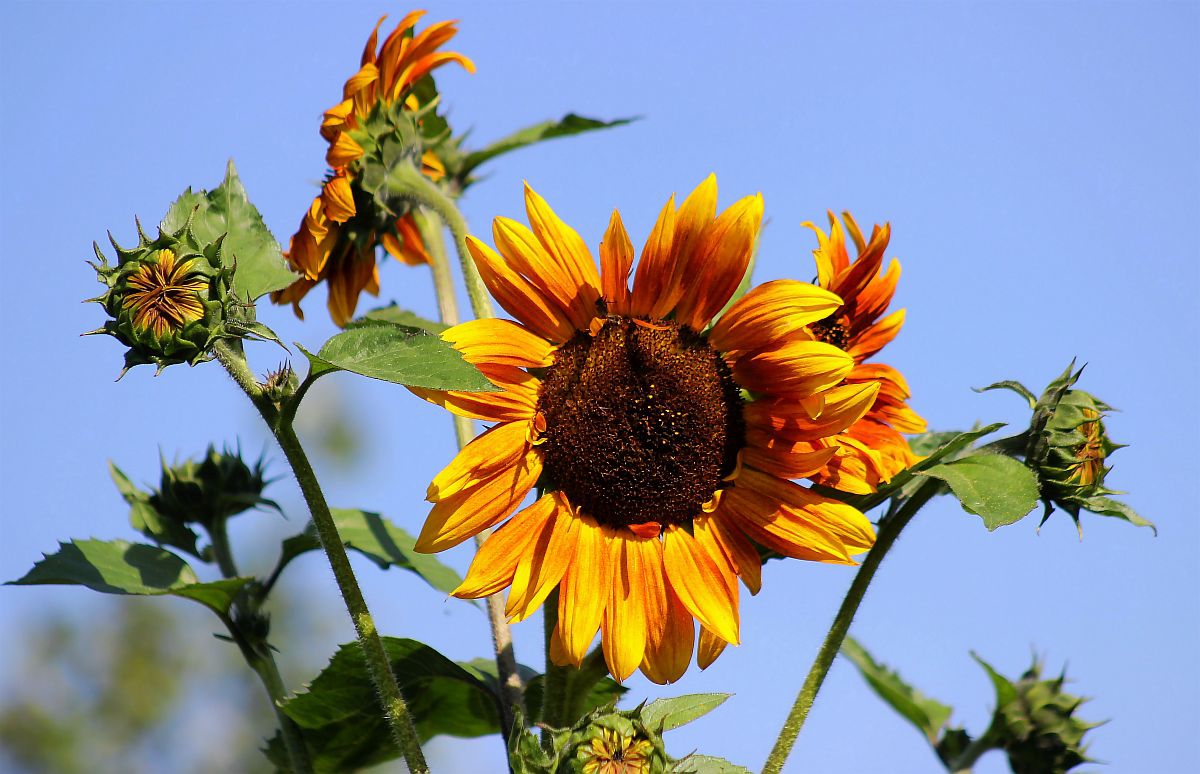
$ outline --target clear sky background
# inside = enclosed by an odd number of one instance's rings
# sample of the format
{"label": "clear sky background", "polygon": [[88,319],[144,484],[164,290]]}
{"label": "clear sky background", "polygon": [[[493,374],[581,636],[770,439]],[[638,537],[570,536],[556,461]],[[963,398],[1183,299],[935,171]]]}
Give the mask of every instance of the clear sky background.
{"label": "clear sky background", "polygon": [[[923,511],[885,562],[852,630],[862,643],[928,693],[956,707],[955,720],[980,733],[993,697],[970,649],[1014,677],[1040,652],[1053,672],[1068,662],[1075,692],[1095,697],[1079,714],[1112,722],[1091,734],[1095,771],[1192,772],[1200,759],[1197,483],[1197,217],[1200,213],[1200,16],[1194,3],[603,4],[431,3],[429,20],[462,19],[453,48],[475,58],[478,75],[443,69],[438,78],[453,125],[481,144],[522,126],[571,111],[599,117],[644,116],[630,127],[544,145],[497,161],[462,203],[474,231],[486,234],[493,215],[523,217],[520,182],[527,179],[594,248],[616,206],[639,248],[664,200],[717,172],[723,204],[761,190],[768,214],[756,279],[812,278],[814,237],[799,224],[847,208],[862,222],[892,222],[892,250],[905,267],[895,304],[908,308],[908,324],[882,358],[907,374],[915,407],[935,429],[965,429],[977,421],[1026,421],[1021,400],[1006,393],[975,394],[969,388],[1012,377],[1038,390],[1076,357],[1089,364],[1081,386],[1122,410],[1107,422],[1120,450],[1110,480],[1160,533],[1085,514],[1083,542],[1062,513],[1036,532],[1036,516],[991,534],[948,498]],[[215,187],[230,156],[276,237],[286,244],[324,172],[319,113],[336,102],[377,16],[408,11],[400,4],[130,4],[7,2],[0,11],[1,136],[11,160],[0,194],[2,228],[0,432],[0,579],[17,578],[61,537],[136,538],[104,466],[111,457],[137,481],[156,481],[158,457],[197,455],[209,441],[265,445],[256,416],[216,365],[136,370],[115,384],[122,350],[113,339],[77,337],[102,322],[101,309],[77,303],[98,290],[86,260],[109,228],[123,243],[134,241],[133,215],[153,225],[185,186]],[[736,694],[719,711],[667,737],[676,756],[694,749],[760,767],[853,571],[789,561],[768,564],[759,597],[742,596],[743,645],[665,690],[631,677],[632,697],[724,690]],[[339,374],[316,387],[303,432],[315,438],[322,413],[362,435],[366,459],[349,470],[318,458],[332,504],[381,511],[415,533],[425,515],[424,486],[454,453],[449,417],[397,387]],[[835,665],[791,759],[790,772],[940,772],[926,743],[840,662]],[[406,576],[355,561],[383,633],[425,640],[456,660],[489,654],[485,617]],[[291,647],[304,666],[284,676],[296,688],[353,634],[322,558],[301,559],[282,579],[323,622]],[[82,588],[0,589],[0,691],[14,689],[23,627],[48,610],[74,610],[83,622],[114,603]],[[248,570],[267,570],[266,547],[304,524],[295,485],[284,479],[271,490],[291,511],[291,522],[260,514],[235,523]],[[319,292],[309,296],[306,324],[281,307],[259,313],[286,340],[316,346],[333,332]],[[433,315],[428,270],[384,265],[382,298]],[[430,745],[443,771],[503,771],[496,740]],[[540,666],[540,620],[516,626],[518,658]],[[184,606],[210,649],[213,623],[188,601],[163,599],[140,603]],[[282,351],[258,344],[249,354],[260,373],[277,365]],[[976,771],[1006,772],[1003,756],[990,754]],[[471,553],[464,546],[446,559],[464,570]]]}

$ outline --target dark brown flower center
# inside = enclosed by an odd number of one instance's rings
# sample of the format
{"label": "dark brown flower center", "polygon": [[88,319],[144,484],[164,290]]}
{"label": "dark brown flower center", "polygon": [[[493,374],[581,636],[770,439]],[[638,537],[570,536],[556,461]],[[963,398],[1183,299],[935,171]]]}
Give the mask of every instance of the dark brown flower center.
{"label": "dark brown flower center", "polygon": [[849,341],[849,333],[841,317],[835,315],[811,324],[809,327],[812,334],[817,340],[845,350]]}
{"label": "dark brown flower center", "polygon": [[689,524],[733,469],[745,436],[740,389],[723,359],[694,330],[664,321],[646,322],[610,316],[594,336],[582,331],[559,349],[543,380],[538,407],[546,422],[543,450],[545,476],[552,487],[563,491],[571,502],[605,526],[618,527],[657,522],[661,524]]}

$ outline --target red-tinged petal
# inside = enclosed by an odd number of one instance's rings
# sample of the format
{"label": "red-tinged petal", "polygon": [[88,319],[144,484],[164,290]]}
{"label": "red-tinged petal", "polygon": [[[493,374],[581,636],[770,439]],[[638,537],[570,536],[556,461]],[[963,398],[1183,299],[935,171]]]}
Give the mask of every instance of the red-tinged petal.
{"label": "red-tinged petal", "polygon": [[[608,599],[601,625],[603,652],[611,674],[618,682],[622,682],[637,669],[643,659],[647,637],[647,606],[643,589],[644,579],[641,550],[637,542],[651,542],[632,536],[620,536],[609,541],[609,559],[613,566],[613,575],[608,591]],[[598,593],[606,593],[598,588]]]}
{"label": "red-tinged petal", "polygon": [[794,280],[774,280],[762,284],[752,289],[740,299],[717,321],[709,335],[710,342],[722,351],[759,349],[777,340],[783,340],[793,335],[808,325],[829,316],[842,305],[842,299],[828,290]]}
{"label": "red-tinged petal", "polygon": [[896,337],[902,327],[905,317],[905,310],[901,309],[885,317],[854,338],[848,352],[858,363],[875,354]]}
{"label": "red-tinged petal", "polygon": [[727,646],[727,642],[706,628],[701,627],[699,642],[697,649],[697,663],[701,670],[707,669],[721,654]]}
{"label": "red-tinged petal", "polygon": [[543,496],[552,500],[553,513],[541,534],[520,559],[513,577],[512,588],[508,598],[505,613],[511,622],[518,622],[527,618],[539,608],[553,589],[559,585],[575,550],[579,521],[571,512],[561,497],[556,494]]}
{"label": "red-tinged petal", "polygon": [[560,307],[529,281],[516,272],[503,258],[477,239],[468,236],[467,241],[469,250],[489,291],[504,308],[536,334],[554,343],[563,343],[573,336],[576,330],[572,323],[563,313]]}
{"label": "red-tinged petal", "polygon": [[662,573],[660,547],[659,552],[658,587],[662,592],[663,614],[661,631],[652,628],[647,642],[645,655],[641,668],[644,675],[653,682],[659,684],[673,683],[682,677],[690,663],[695,641],[695,625],[693,617],[674,592],[665,582]]}
{"label": "red-tinged petal", "polygon": [[323,187],[321,196],[323,204],[323,209],[329,220],[336,222],[345,222],[354,216],[356,212],[352,189],[349,179],[344,175],[337,175],[326,182]]}
{"label": "red-tinged petal", "polygon": [[337,169],[344,167],[362,156],[364,152],[362,147],[346,133],[339,133],[326,154],[326,160],[330,167]]}
{"label": "red-tinged petal", "polygon": [[614,210],[600,247],[602,293],[611,314],[629,314],[631,297],[628,283],[634,260],[633,247],[618,211]]}
{"label": "red-tinged petal", "polygon": [[[761,194],[743,198],[723,212],[710,227],[706,229],[691,255],[681,258],[684,292],[676,310],[676,319],[696,330],[704,328],[729,301],[745,276],[756,244],[763,216],[763,200]],[[686,278],[697,278],[693,282]]]}
{"label": "red-tinged petal", "polygon": [[735,381],[743,387],[755,392],[802,397],[835,387],[853,367],[854,361],[848,354],[834,346],[818,341],[790,341],[775,348],[759,350],[738,359],[733,367]]}
{"label": "red-tinged petal", "polygon": [[634,316],[645,318],[660,318],[673,308],[682,292],[675,275],[674,256],[672,249],[675,229],[675,213],[674,196],[672,196],[661,211],[643,250],[635,273],[631,299],[631,309]]}

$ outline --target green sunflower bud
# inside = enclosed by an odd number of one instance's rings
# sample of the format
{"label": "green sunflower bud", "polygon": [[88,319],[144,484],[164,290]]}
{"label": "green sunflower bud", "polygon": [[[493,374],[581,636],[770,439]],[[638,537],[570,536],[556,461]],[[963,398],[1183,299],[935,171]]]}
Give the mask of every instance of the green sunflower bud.
{"label": "green sunflower bud", "polygon": [[168,365],[185,362],[192,365],[211,358],[210,349],[217,339],[234,336],[226,331],[226,322],[230,316],[233,268],[222,261],[222,237],[206,244],[199,243],[188,224],[174,234],[160,231],[156,239],[150,239],[138,223],[138,245],[130,249],[123,248],[109,235],[117,256],[117,264],[111,266],[97,243],[93,246],[99,263],[92,263],[99,280],[108,288],[102,295],[89,300],[101,304],[111,318],[101,328],[88,333],[112,335],[128,347],[121,376],[136,364],[155,364],[159,372]]}
{"label": "green sunflower bud", "polygon": [[149,504],[163,517],[182,524],[196,523],[210,530],[219,522],[255,507],[266,506],[278,511],[279,507],[274,501],[264,498],[262,492],[269,482],[264,475],[264,461],[261,457],[251,466],[242,459],[240,451],[234,452],[227,448],[221,453],[210,445],[201,461],[187,460],[174,466],[163,463],[160,487],[149,495]]}
{"label": "green sunflower bud", "polygon": [[573,728],[563,748],[556,774],[659,774],[665,771],[668,760],[661,738],[642,722],[640,708],[630,711],[620,711],[605,707],[592,713]]}
{"label": "green sunflower bud", "polygon": [[1050,680],[1042,680],[1042,664],[1036,659],[1018,681],[1012,682],[996,673],[994,669],[976,656],[977,660],[989,673],[997,690],[997,704],[990,733],[994,735],[996,747],[1005,750],[1014,774],[1054,774],[1067,771],[1087,761],[1084,734],[1102,723],[1086,723],[1073,715],[1087,699],[1064,693],[1065,674]]}
{"label": "green sunflower bud", "polygon": [[1122,493],[1105,487],[1105,479],[1111,468],[1107,463],[1112,453],[1125,446],[1114,442],[1108,437],[1103,419],[1113,408],[1089,393],[1073,388],[1083,371],[1082,367],[1076,370],[1073,363],[1037,397],[1020,383],[1013,381],[1000,382],[983,389],[1008,389],[1024,397],[1034,412],[1028,432],[1001,443],[1018,442],[1012,452],[1024,456],[1027,465],[1038,474],[1041,497],[1045,505],[1044,523],[1056,507],[1070,514],[1082,534],[1079,518],[1080,510],[1121,518],[1138,526],[1155,527],[1125,504],[1108,496]]}

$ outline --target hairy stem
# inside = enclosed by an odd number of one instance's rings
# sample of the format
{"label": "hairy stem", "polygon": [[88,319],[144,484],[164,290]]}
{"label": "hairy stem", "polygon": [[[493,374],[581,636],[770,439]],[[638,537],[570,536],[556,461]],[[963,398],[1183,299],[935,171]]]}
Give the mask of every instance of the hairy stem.
{"label": "hairy stem", "polygon": [[[524,688],[517,667],[511,632],[504,609],[502,594],[496,593],[487,598],[487,609],[501,689],[501,713],[502,741],[506,744],[518,709],[527,718],[524,703]],[[440,319],[446,325],[457,325],[461,319],[441,227],[424,218],[418,218],[418,224],[429,255]],[[470,443],[475,434],[472,420],[455,415],[454,420],[455,434],[460,449]],[[477,547],[481,547],[492,531],[486,530],[475,537]],[[475,308],[477,316],[491,316],[490,304],[483,309]],[[465,225],[459,216],[460,231],[465,235]],[[451,202],[446,205],[457,216],[457,210]],[[462,238],[456,233],[456,243],[462,243]]]}
{"label": "hairy stem", "polygon": [[900,533],[922,507],[937,491],[938,483],[931,479],[917,489],[898,511],[881,522],[876,541],[859,568],[810,669],[763,769],[764,774],[777,774],[781,771],[833,662],[841,647],[868,588],[883,559],[894,544]]}
{"label": "hairy stem", "polygon": [[[349,561],[347,553],[313,469],[289,420],[280,422],[280,413],[272,402],[267,400],[240,352],[235,351],[223,342],[218,342],[213,349],[216,355],[258,409],[277,440],[297,480],[313,520],[319,540],[326,555],[356,631],[358,641],[363,651],[369,675],[385,713],[386,719],[411,773],[424,774],[428,769],[414,724],[389,663],[386,652]],[[254,389],[247,387],[247,375]]]}

